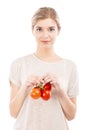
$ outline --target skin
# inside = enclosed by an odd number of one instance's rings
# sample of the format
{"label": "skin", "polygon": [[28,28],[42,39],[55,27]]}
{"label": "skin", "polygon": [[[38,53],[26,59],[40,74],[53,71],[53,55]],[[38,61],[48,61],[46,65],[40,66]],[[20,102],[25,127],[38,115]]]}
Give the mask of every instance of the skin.
{"label": "skin", "polygon": [[[51,82],[52,86],[53,87],[55,88],[58,94],[58,97],[63,111],[67,119],[67,120],[71,120],[75,117],[76,111],[76,98],[69,98],[67,94],[61,89],[59,84],[57,80],[55,75],[53,74],[47,74],[43,76],[39,78],[39,77],[35,75],[28,77],[28,78],[25,82],[24,87],[18,86],[17,86],[11,82],[10,84],[11,88],[11,93],[9,106],[11,115],[15,118],[16,118],[22,106],[27,95],[27,92],[29,88],[33,85],[41,83],[40,82],[40,81],[45,83],[50,82]],[[36,50],[35,55],[42,60],[49,62],[55,62],[63,59],[57,55],[54,50],[54,44],[57,37],[59,33],[59,31],[57,27],[57,25],[55,21],[49,18],[48,19],[40,20],[37,22],[32,31],[33,34],[36,40],[37,46]]]}

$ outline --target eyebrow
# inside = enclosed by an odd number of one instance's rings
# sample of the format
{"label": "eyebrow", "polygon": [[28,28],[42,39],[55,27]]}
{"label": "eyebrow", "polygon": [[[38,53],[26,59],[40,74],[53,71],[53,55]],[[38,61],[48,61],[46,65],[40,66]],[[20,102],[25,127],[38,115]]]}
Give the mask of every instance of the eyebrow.
{"label": "eyebrow", "polygon": [[[44,28],[41,26],[36,26],[36,28]],[[50,26],[47,28],[55,28],[55,26]]]}

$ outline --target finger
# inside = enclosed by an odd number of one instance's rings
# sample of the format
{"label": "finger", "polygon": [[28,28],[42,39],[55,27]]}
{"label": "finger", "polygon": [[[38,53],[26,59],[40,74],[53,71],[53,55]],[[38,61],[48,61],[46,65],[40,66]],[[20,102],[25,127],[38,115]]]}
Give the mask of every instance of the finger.
{"label": "finger", "polygon": [[41,82],[43,84],[44,83],[44,79],[42,77],[39,81],[41,85]]}
{"label": "finger", "polygon": [[45,79],[45,83],[52,82],[52,79],[50,77],[46,77]]}
{"label": "finger", "polygon": [[43,80],[51,74],[47,73],[45,73],[47,74],[43,75],[42,80],[43,78]]}

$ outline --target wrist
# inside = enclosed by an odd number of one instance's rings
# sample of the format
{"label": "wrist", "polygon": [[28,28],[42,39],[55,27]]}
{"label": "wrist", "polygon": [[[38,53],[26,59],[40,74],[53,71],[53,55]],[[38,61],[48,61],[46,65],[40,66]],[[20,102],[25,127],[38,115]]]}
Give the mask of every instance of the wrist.
{"label": "wrist", "polygon": [[62,97],[64,94],[64,92],[62,88],[58,88],[57,91],[59,97]]}

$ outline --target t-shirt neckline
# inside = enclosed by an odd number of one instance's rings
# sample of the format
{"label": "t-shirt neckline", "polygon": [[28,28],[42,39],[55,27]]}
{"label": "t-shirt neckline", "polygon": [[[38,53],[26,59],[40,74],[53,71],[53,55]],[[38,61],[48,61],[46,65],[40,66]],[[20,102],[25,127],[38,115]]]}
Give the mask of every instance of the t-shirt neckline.
{"label": "t-shirt neckline", "polygon": [[32,55],[36,61],[37,60],[39,62],[40,62],[48,64],[55,64],[63,62],[65,59],[63,58],[57,61],[53,61],[49,62],[41,59],[35,55],[35,53],[32,54]]}

